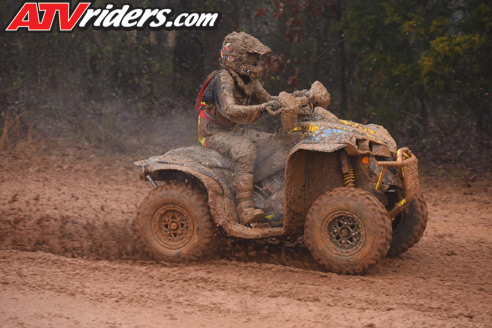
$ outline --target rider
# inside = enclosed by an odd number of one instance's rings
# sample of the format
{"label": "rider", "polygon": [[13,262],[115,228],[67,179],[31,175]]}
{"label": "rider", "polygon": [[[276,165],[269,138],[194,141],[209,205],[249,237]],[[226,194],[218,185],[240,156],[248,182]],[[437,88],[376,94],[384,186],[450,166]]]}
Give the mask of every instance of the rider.
{"label": "rider", "polygon": [[271,96],[263,87],[258,78],[263,69],[259,62],[261,57],[272,50],[250,34],[242,32],[233,32],[225,37],[220,54],[221,69],[211,74],[204,84],[196,104],[200,112],[198,124],[198,134],[200,142],[207,147],[229,156],[234,160],[234,170],[233,185],[235,189],[238,213],[241,224],[246,224],[263,221],[264,217],[263,210],[255,208],[252,198],[253,190],[253,173],[256,157],[256,149],[251,136],[251,129],[245,129],[244,125],[255,122],[267,106],[278,107],[277,97]]}

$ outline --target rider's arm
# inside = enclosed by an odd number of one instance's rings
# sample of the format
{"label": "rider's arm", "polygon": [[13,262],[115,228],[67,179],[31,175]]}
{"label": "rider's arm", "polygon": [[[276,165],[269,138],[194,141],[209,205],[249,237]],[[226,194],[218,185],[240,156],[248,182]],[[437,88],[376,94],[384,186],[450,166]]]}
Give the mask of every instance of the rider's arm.
{"label": "rider's arm", "polygon": [[219,78],[215,81],[216,84],[214,88],[218,97],[218,102],[221,113],[227,118],[233,122],[239,124],[247,124],[252,123],[258,119],[266,104],[252,105],[238,105],[236,102],[233,91],[234,85],[234,79],[228,73],[221,72]]}

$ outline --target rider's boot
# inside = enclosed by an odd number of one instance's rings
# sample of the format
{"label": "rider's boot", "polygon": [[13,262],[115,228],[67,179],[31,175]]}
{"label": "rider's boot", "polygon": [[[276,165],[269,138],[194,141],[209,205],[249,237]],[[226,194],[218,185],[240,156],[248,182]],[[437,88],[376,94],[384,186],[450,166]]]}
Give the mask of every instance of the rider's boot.
{"label": "rider's boot", "polygon": [[241,224],[246,225],[251,223],[260,222],[264,220],[264,211],[260,209],[255,209],[254,203],[252,199],[253,183],[253,175],[249,173],[240,173],[235,175],[233,183],[236,191],[236,195],[237,207],[238,214]]}

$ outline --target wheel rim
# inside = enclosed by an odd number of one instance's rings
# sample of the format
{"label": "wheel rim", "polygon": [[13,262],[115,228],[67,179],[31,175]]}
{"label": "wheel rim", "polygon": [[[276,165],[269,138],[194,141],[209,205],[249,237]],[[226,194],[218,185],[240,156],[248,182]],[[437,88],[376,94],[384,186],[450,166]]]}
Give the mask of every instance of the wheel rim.
{"label": "wheel rim", "polygon": [[342,211],[338,211],[328,216],[324,221],[322,227],[322,235],[325,245],[331,249],[336,253],[340,253],[345,255],[350,254],[355,254],[365,245],[366,235],[364,227],[360,219],[353,213]]}
{"label": "wheel rim", "polygon": [[160,208],[154,215],[152,221],[152,230],[154,238],[162,245],[170,249],[178,249],[184,247],[192,238],[194,230],[194,223],[187,211],[180,207],[175,205],[168,205]]}

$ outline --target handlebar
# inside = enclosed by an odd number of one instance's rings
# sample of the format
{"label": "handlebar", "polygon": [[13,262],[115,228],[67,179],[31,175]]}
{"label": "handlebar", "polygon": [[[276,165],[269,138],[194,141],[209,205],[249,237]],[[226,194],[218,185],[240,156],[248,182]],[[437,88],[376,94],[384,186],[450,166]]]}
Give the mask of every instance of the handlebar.
{"label": "handlebar", "polygon": [[[275,110],[277,103],[267,105],[263,108],[263,112],[267,112],[271,116],[277,116],[282,114],[282,126],[285,130],[289,130],[293,128],[297,119],[300,114],[302,115],[309,114],[316,106],[320,106],[326,109],[330,102],[331,97],[326,89],[319,81],[315,81],[311,86],[310,90],[300,90],[293,93],[281,92],[278,97],[278,103],[281,107]],[[306,109],[310,109],[311,111],[306,112]]]}

